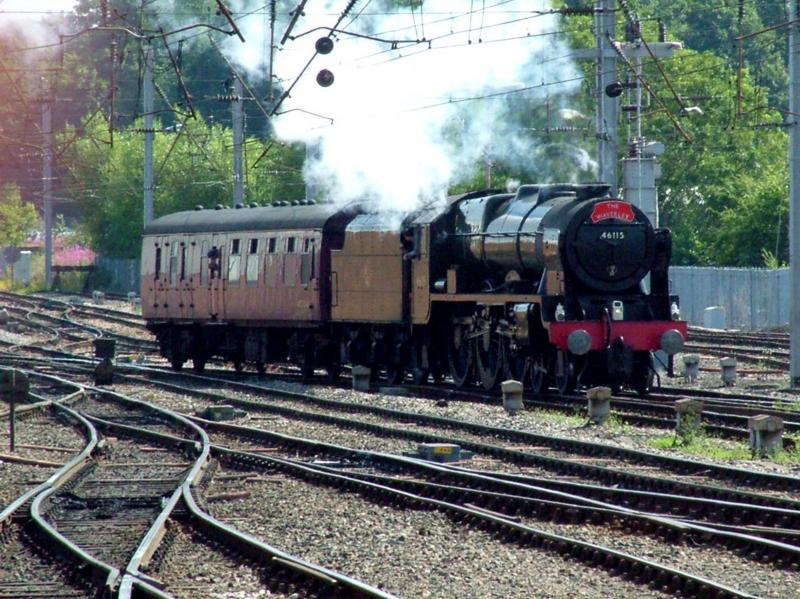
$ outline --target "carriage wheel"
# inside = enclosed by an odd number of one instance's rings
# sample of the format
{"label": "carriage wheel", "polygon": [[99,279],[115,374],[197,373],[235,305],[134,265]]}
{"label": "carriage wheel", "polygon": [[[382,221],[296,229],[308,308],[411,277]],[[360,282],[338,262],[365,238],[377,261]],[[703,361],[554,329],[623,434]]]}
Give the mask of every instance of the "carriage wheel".
{"label": "carriage wheel", "polygon": [[174,371],[178,372],[182,371],[184,362],[183,358],[180,354],[176,352],[171,355],[170,360],[171,367]]}
{"label": "carriage wheel", "polygon": [[411,344],[410,367],[413,383],[416,385],[423,385],[427,383],[431,372],[430,367],[423,367],[423,356],[427,353],[429,361],[432,357],[428,348],[425,342],[418,339],[412,339]]}
{"label": "carriage wheel", "polygon": [[398,342],[391,349],[388,353],[384,366],[386,374],[387,383],[391,385],[397,385],[403,383],[405,379],[408,357],[407,347],[404,343]]}
{"label": "carriage wheel", "polygon": [[464,325],[457,324],[452,327],[448,340],[448,362],[451,376],[454,382],[457,387],[462,387],[467,384],[472,370],[473,358],[472,344],[466,338],[466,331]]}
{"label": "carriage wheel", "polygon": [[198,374],[203,374],[205,370],[206,364],[206,356],[203,354],[199,354],[194,356],[192,360],[193,364],[193,371]]}
{"label": "carriage wheel", "polygon": [[331,383],[335,382],[339,379],[342,369],[342,365],[337,361],[331,361],[326,364],[325,368],[326,372],[326,379]]}
{"label": "carriage wheel", "polygon": [[476,353],[478,373],[484,389],[489,390],[493,389],[499,384],[501,374],[503,371],[503,363],[500,337],[494,334],[488,332],[476,339]]}
{"label": "carriage wheel", "polygon": [[255,366],[256,370],[259,375],[264,375],[266,372],[266,363],[261,361],[256,361]]}

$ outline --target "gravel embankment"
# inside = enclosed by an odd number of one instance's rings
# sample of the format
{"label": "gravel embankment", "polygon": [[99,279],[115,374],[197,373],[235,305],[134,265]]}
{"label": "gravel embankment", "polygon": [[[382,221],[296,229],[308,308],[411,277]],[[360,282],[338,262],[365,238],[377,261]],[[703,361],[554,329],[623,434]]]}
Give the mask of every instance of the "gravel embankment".
{"label": "gravel embankment", "polygon": [[562,524],[523,519],[530,526],[593,543],[601,544],[614,549],[649,559],[698,576],[703,577],[759,597],[789,599],[800,597],[800,572],[775,568],[770,565],[742,558],[732,552],[707,546],[681,545],[655,539],[646,535],[627,533],[620,530],[611,530],[605,526]]}
{"label": "gravel embankment", "polygon": [[[214,515],[290,553],[374,585],[404,598],[434,598],[495,597],[528,599],[532,596],[554,598],[595,597],[661,597],[665,595],[611,576],[603,570],[591,568],[546,552],[502,542],[483,532],[460,527],[441,513],[391,508],[369,502],[357,495],[309,484],[284,476],[261,476],[258,480],[242,487],[251,493],[249,498],[209,505]],[[226,485],[212,484],[206,492],[210,494],[229,489]]]}
{"label": "gravel embankment", "polygon": [[[622,426],[584,426],[585,420],[559,413],[527,410],[513,417],[507,415],[499,404],[485,404],[470,402],[449,401],[446,407],[441,407],[433,400],[376,393],[366,393],[328,387],[314,387],[310,392],[322,398],[395,409],[420,414],[429,414],[492,426],[503,427],[545,435],[601,443],[664,455],[685,457],[696,460],[740,467],[761,471],[792,475],[800,475],[800,465],[763,460],[734,460],[695,456],[652,447],[651,440],[671,435],[669,430],[628,425]],[[260,379],[253,377],[249,383],[271,388],[308,393],[310,387],[291,382]],[[240,394],[256,401],[265,401],[256,395]],[[309,406],[305,408],[320,412],[319,408]],[[233,396],[239,396],[237,392],[225,391]],[[290,405],[283,400],[276,399],[282,405]]]}
{"label": "gravel embankment", "polygon": [[[42,416],[37,416],[16,421],[16,451],[11,453],[9,447],[8,421],[4,420],[0,421],[0,453],[57,464],[65,463],[85,446],[85,440],[78,430],[53,418]],[[42,466],[22,464],[9,460],[4,461],[0,456],[0,510],[29,489],[45,481],[59,466]]]}
{"label": "gravel embankment", "polygon": [[204,538],[195,536],[190,529],[183,525],[173,522],[175,537],[158,569],[150,573],[165,584],[166,591],[176,597],[182,598],[207,597],[217,599],[284,598],[289,596],[269,590],[261,572],[246,564],[239,562],[220,551],[211,548]]}
{"label": "gravel embankment", "polygon": [[0,597],[24,597],[27,592],[33,596],[36,588],[36,597],[77,597],[84,596],[89,599],[98,595],[74,584],[63,568],[63,564],[52,563],[48,561],[32,548],[27,538],[18,528],[14,526],[0,543]]}

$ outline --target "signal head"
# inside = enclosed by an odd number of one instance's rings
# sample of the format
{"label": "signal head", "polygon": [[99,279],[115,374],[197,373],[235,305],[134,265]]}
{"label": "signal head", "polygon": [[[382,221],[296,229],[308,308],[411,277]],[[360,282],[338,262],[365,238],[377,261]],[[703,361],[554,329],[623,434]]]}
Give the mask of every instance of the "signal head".
{"label": "signal head", "polygon": [[318,53],[323,55],[327,55],[333,50],[334,44],[333,40],[329,37],[320,37],[315,43],[315,48]]}
{"label": "signal head", "polygon": [[316,80],[318,84],[322,87],[327,87],[331,86],[334,82],[334,74],[327,69],[322,69],[317,75]]}

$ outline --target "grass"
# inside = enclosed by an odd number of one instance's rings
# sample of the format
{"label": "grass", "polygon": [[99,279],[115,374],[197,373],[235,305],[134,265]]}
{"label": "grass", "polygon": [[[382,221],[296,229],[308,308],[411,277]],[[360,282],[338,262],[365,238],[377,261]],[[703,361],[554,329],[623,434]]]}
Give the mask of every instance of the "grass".
{"label": "grass", "polygon": [[[755,459],[751,452],[748,444],[714,437],[710,437],[705,434],[698,434],[683,442],[674,435],[667,435],[655,437],[649,440],[649,444],[653,447],[712,459],[734,461],[747,461]],[[780,451],[763,459],[778,463],[789,464],[800,464],[800,451],[794,449]],[[800,445],[800,439],[795,439],[796,445]]]}
{"label": "grass", "polygon": [[573,413],[566,413],[562,411],[536,408],[530,412],[532,414],[546,422],[571,426],[583,426],[586,422],[586,418],[582,408],[577,406]]}

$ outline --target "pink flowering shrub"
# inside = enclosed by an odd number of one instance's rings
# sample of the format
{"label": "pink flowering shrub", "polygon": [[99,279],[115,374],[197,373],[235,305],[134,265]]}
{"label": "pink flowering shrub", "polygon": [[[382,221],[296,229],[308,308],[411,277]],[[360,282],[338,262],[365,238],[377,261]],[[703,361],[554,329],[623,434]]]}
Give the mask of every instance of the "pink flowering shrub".
{"label": "pink flowering shrub", "polygon": [[97,256],[95,252],[88,248],[76,244],[68,247],[57,247],[53,259],[53,264],[60,266],[72,266],[93,264]]}

